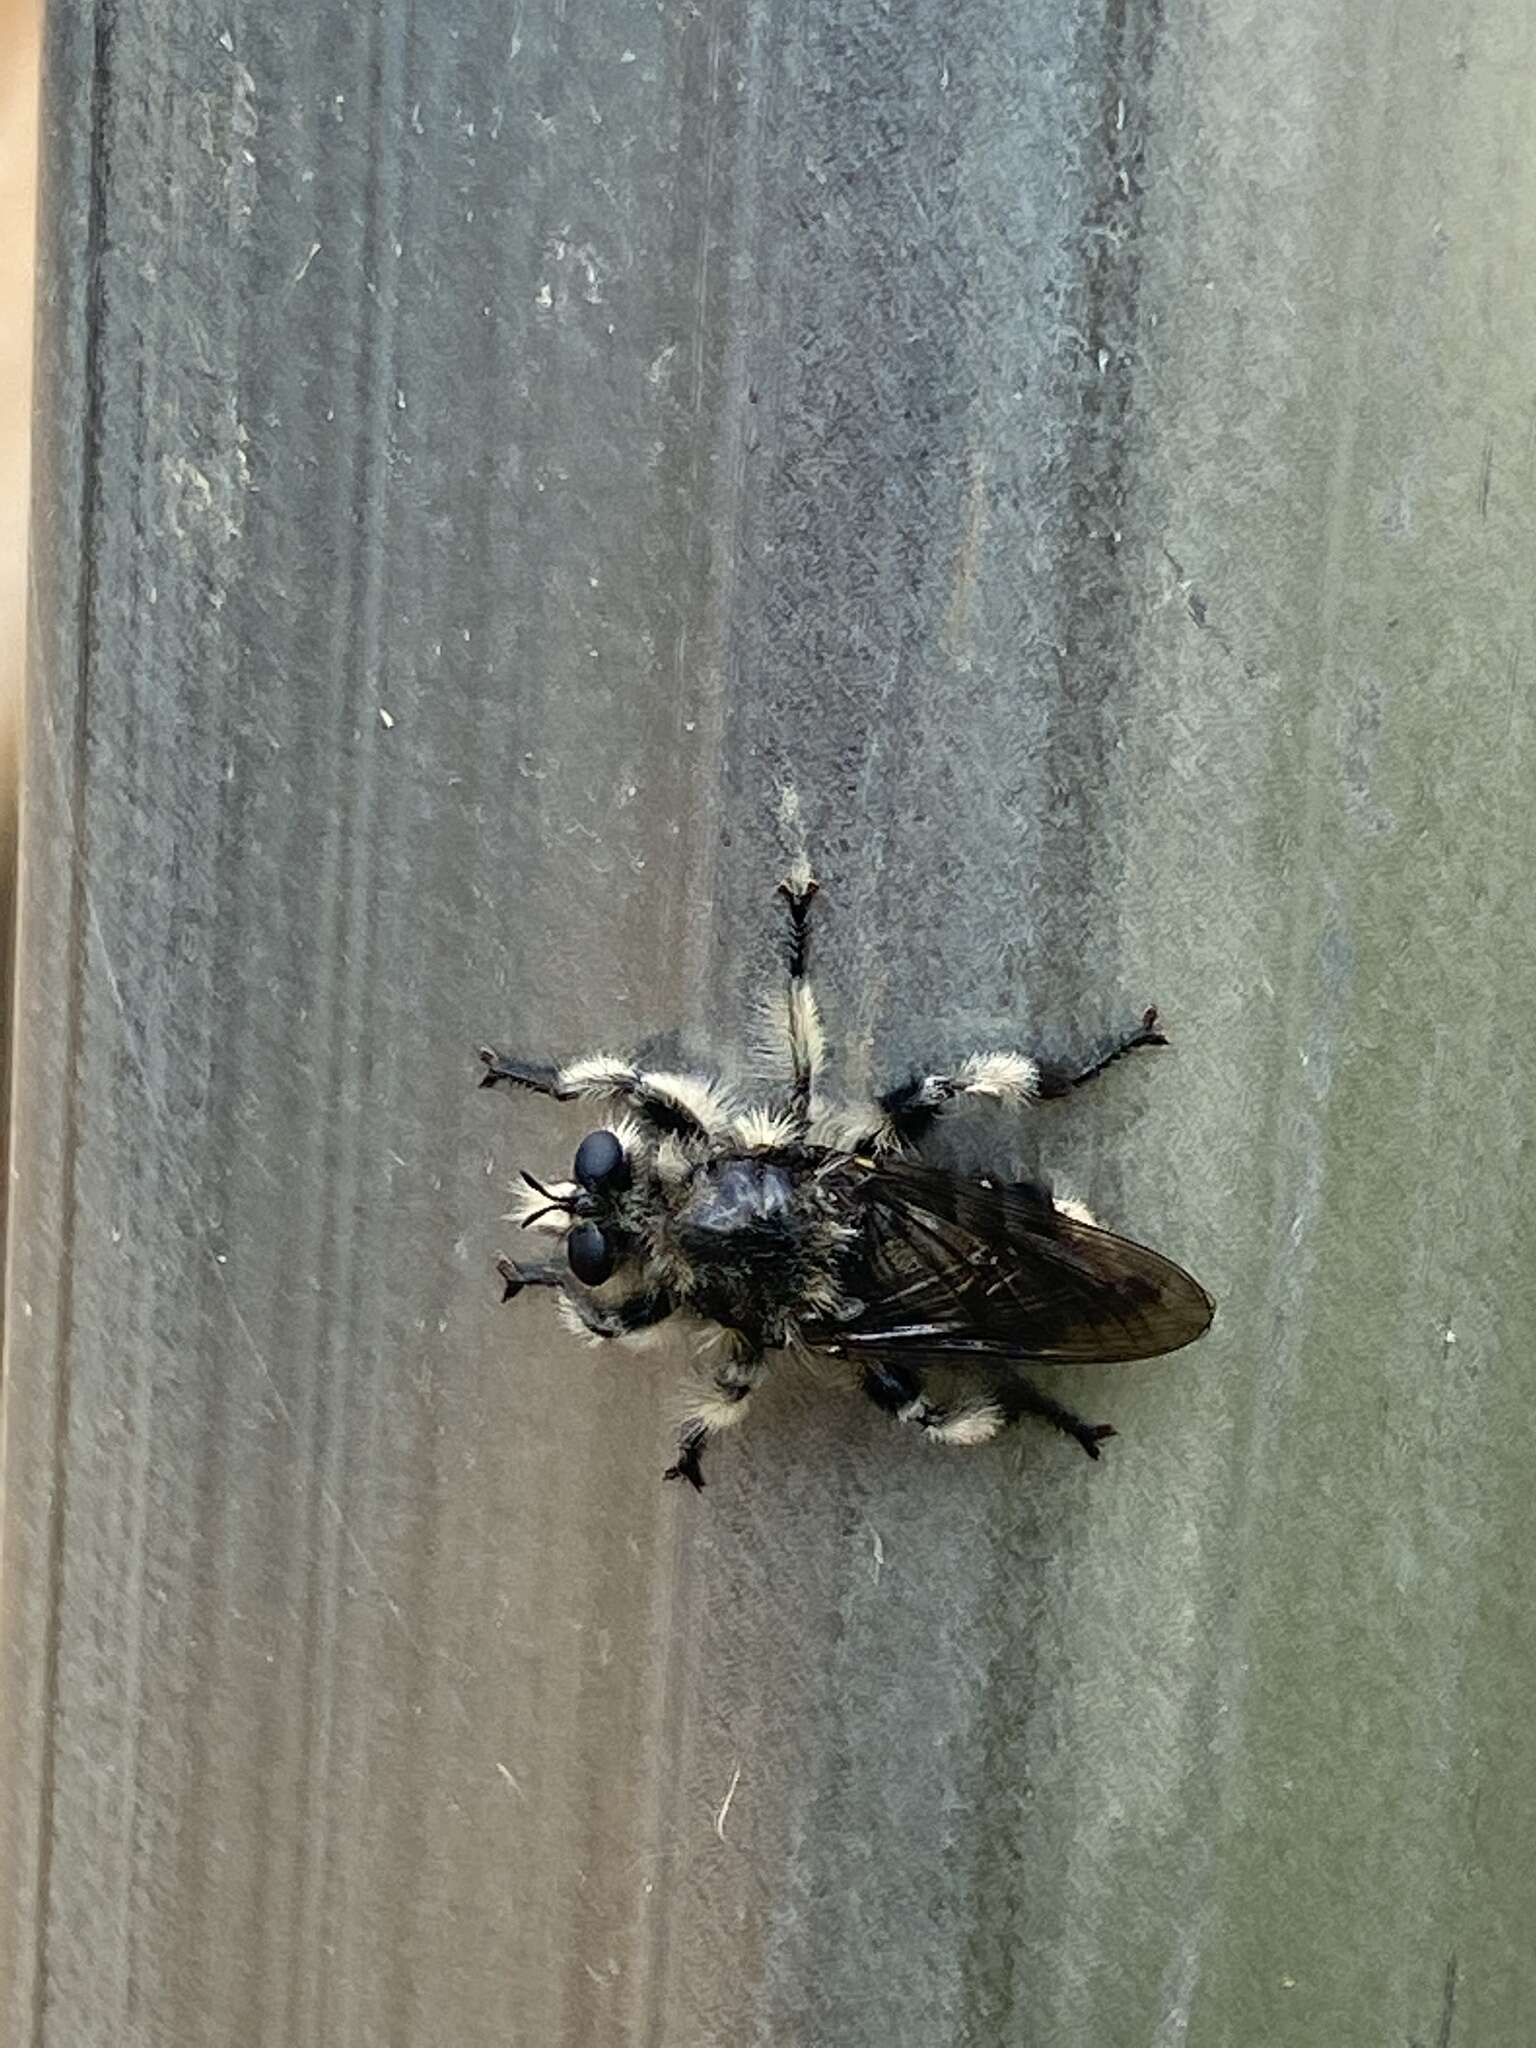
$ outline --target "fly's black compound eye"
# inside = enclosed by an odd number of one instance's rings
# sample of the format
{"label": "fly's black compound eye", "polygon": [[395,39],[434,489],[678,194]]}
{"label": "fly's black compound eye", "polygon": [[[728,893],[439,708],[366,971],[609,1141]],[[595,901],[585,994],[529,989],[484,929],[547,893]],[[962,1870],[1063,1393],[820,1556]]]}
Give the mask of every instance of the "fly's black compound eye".
{"label": "fly's black compound eye", "polygon": [[591,1132],[581,1142],[575,1155],[574,1177],[587,1191],[617,1194],[629,1187],[631,1176],[630,1162],[616,1134],[607,1129]]}
{"label": "fly's black compound eye", "polygon": [[574,1276],[586,1285],[595,1287],[603,1283],[612,1273],[615,1263],[615,1249],[612,1241],[600,1226],[590,1221],[576,1225],[568,1235],[566,1248],[569,1265]]}

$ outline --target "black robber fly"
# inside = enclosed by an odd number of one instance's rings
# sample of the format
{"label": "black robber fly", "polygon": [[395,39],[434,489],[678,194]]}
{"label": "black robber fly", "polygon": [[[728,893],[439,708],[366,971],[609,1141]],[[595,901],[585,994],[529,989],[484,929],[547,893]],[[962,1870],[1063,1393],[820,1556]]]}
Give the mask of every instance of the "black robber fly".
{"label": "black robber fly", "polygon": [[536,1262],[497,1261],[508,1301],[528,1287],[552,1287],[567,1325],[594,1342],[645,1342],[668,1318],[681,1317],[701,1333],[700,1364],[667,1477],[702,1486],[701,1451],[708,1438],[741,1419],[773,1353],[799,1351],[842,1361],[877,1406],[938,1444],[982,1445],[1027,1415],[1041,1418],[1075,1439],[1093,1459],[1113,1428],[1087,1422],[1036,1387],[1024,1369],[1145,1359],[1182,1348],[1206,1332],[1214,1304],[1197,1282],[1170,1259],[1101,1228],[1085,1210],[1036,1184],[996,1185],[924,1163],[920,1148],[947,1106],[970,1097],[1012,1108],[1071,1093],[1128,1051],[1167,1044],[1153,1010],[1088,1068],[1069,1072],[1017,1051],[976,1052],[951,1070],[919,1075],[864,1106],[831,1106],[820,1094],[824,1033],[807,975],[811,904],[819,886],[803,857],[778,889],[788,909],[787,986],[766,1005],[765,1055],[777,1070],[777,1088],[758,1101],[713,1077],[648,1069],[603,1053],[556,1068],[481,1050],[483,1085],[528,1088],[562,1101],[593,1099],[616,1105],[613,1122],[580,1141],[570,1180],[545,1184],[525,1174],[517,1221],[561,1239],[560,1256]]}

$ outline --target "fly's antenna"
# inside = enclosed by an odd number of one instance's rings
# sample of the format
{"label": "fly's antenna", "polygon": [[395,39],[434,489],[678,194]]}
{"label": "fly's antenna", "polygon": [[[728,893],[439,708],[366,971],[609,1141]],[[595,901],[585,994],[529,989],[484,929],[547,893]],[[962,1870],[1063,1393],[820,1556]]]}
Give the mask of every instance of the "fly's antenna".
{"label": "fly's antenna", "polygon": [[546,1198],[546,1206],[532,1212],[521,1220],[521,1227],[525,1229],[534,1225],[551,1213],[561,1212],[574,1214],[573,1199],[558,1197],[527,1171],[523,1169],[521,1177],[534,1192]]}

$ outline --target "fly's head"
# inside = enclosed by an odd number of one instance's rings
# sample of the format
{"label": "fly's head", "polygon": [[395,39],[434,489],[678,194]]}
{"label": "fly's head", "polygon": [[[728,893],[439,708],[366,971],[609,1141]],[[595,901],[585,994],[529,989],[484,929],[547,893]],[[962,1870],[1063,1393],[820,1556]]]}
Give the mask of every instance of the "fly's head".
{"label": "fly's head", "polygon": [[606,1127],[589,1133],[577,1147],[570,1181],[547,1185],[525,1171],[522,1177],[528,1191],[521,1195],[517,1218],[524,1228],[537,1228],[561,1235],[572,1277],[588,1287],[600,1287],[624,1260],[643,1255],[641,1239],[650,1167],[631,1133]]}

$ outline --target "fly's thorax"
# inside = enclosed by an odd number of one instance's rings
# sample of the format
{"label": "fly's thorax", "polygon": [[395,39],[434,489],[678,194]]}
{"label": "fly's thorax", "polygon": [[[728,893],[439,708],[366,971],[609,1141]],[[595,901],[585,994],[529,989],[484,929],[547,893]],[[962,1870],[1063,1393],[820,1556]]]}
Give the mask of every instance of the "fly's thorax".
{"label": "fly's thorax", "polygon": [[832,1289],[843,1238],[812,1168],[788,1154],[727,1153],[700,1163],[671,1193],[658,1247],[664,1260],[686,1278],[682,1289],[697,1312],[737,1328],[780,1333],[823,1303]]}
{"label": "fly's thorax", "polygon": [[729,1155],[706,1162],[695,1171],[674,1214],[674,1227],[683,1238],[705,1252],[737,1237],[769,1245],[780,1245],[796,1231],[796,1182],[789,1168],[768,1158]]}

